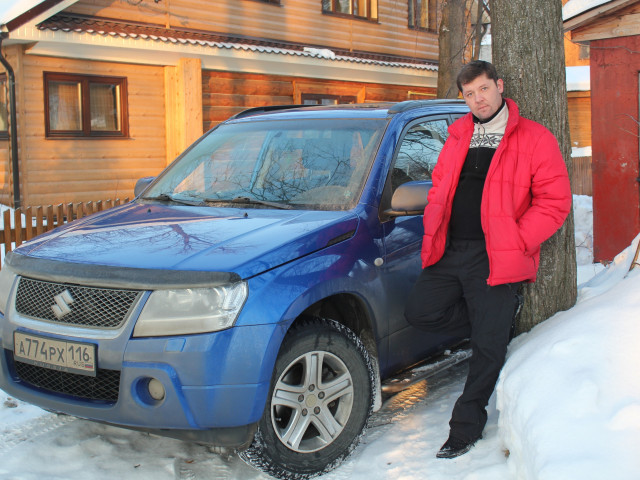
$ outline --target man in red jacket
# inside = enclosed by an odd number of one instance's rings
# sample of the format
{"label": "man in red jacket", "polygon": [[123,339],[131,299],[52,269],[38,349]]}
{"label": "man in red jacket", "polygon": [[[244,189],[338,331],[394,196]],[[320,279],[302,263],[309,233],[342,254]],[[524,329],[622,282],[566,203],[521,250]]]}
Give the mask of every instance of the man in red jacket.
{"label": "man in red jacket", "polygon": [[467,380],[462,394],[455,404],[450,422],[449,437],[436,456],[440,458],[454,458],[467,452],[481,436],[487,418],[486,407],[504,362],[515,312],[519,305],[517,292],[522,283],[535,281],[539,263],[540,245],[561,227],[570,210],[572,198],[567,170],[555,137],[542,125],[519,116],[518,106],[511,99],[502,99],[503,83],[492,64],[482,61],[473,61],[463,67],[457,79],[458,87],[471,112],[452,124],[432,176],[432,185],[424,215],[424,233],[422,249],[422,272],[409,297],[405,313],[407,320],[416,327],[427,331],[469,338],[472,350]]}

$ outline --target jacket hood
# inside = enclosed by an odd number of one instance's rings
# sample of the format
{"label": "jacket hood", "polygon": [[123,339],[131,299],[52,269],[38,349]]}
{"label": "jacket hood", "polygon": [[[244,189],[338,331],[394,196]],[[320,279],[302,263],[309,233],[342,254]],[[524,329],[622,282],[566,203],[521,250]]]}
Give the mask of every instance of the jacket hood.
{"label": "jacket hood", "polygon": [[250,277],[323,248],[353,235],[358,223],[358,217],[352,212],[341,212],[253,209],[154,205],[130,203],[72,223],[36,238],[17,249],[15,254],[58,262],[99,265],[137,269],[221,272],[233,273],[242,278]]}

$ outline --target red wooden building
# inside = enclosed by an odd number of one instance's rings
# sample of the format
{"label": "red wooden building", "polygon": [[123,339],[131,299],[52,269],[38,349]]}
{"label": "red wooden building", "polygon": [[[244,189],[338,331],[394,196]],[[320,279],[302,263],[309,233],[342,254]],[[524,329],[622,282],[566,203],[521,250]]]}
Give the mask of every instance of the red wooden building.
{"label": "red wooden building", "polygon": [[569,31],[573,42],[590,45],[592,148],[594,236],[594,261],[609,261],[632,242],[640,231],[640,130],[639,126],[640,28],[640,0],[611,0],[589,9],[584,9],[585,1],[568,1],[563,10],[565,31]]}

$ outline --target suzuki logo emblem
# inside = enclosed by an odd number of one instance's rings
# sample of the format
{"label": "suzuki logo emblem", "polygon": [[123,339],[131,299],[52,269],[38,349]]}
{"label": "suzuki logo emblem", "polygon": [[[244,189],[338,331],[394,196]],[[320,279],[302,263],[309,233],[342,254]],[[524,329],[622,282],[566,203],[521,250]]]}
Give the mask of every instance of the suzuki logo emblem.
{"label": "suzuki logo emblem", "polygon": [[65,290],[54,297],[55,303],[51,308],[58,319],[62,319],[66,315],[71,312],[70,306],[74,301],[69,291]]}

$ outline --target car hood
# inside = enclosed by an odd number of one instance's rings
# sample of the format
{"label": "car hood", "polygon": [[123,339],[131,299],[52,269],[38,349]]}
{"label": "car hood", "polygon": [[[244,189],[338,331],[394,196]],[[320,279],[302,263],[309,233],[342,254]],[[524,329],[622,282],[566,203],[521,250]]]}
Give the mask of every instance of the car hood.
{"label": "car hood", "polygon": [[231,272],[246,279],[354,235],[359,219],[353,212],[338,212],[200,207],[131,203],[72,223],[36,238],[17,249],[15,254],[54,261],[142,269]]}

